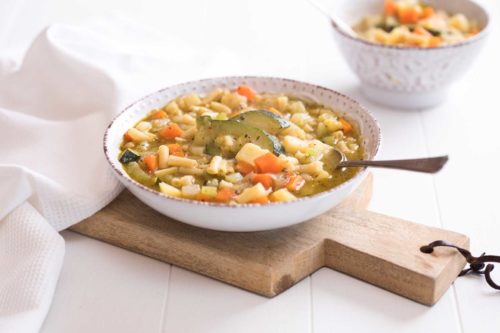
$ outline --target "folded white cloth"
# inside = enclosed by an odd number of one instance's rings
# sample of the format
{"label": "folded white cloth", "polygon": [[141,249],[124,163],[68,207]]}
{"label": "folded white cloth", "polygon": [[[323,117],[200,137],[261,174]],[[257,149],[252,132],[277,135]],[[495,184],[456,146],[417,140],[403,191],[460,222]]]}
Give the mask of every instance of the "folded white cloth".
{"label": "folded white cloth", "polygon": [[64,242],[58,232],[93,214],[113,199],[122,188],[111,174],[103,155],[102,140],[105,128],[115,114],[127,104],[145,94],[175,82],[223,73],[219,69],[234,73],[237,65],[230,55],[220,50],[203,53],[159,33],[116,18],[90,21],[82,26],[52,25],[41,32],[30,46],[22,62],[17,62],[0,57],[0,203],[0,332],[31,332],[39,330],[49,308],[64,256]]}

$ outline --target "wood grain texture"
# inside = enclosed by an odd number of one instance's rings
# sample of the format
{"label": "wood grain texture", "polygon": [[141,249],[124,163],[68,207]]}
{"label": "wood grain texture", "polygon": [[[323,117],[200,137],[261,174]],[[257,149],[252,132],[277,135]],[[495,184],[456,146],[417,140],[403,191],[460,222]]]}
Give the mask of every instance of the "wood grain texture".
{"label": "wood grain texture", "polygon": [[333,210],[308,222],[277,230],[247,233],[231,233],[201,229],[172,220],[156,212],[125,191],[113,202],[95,215],[72,227],[74,231],[135,252],[170,263],[268,297],[277,295],[320,268],[327,266],[421,303],[431,305],[438,300],[454,280],[466,262],[453,250],[439,249],[432,255],[419,253],[420,246],[436,239],[446,239],[468,249],[469,241],[466,236],[450,231],[422,225],[366,211],[372,192],[372,175],[344,202]]}

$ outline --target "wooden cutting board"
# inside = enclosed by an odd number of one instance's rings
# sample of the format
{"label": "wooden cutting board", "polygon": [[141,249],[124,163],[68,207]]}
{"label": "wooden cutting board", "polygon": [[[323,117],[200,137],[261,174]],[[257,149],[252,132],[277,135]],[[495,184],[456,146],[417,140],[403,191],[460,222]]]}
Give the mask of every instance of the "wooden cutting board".
{"label": "wooden cutting board", "polygon": [[128,191],[122,192],[112,203],[96,214],[71,228],[77,232],[132,251],[184,268],[268,297],[277,295],[322,267],[326,266],[426,305],[434,305],[449,287],[465,264],[465,260],[456,251],[444,248],[436,249],[432,255],[419,252],[420,246],[439,239],[447,240],[465,248],[469,248],[469,240],[467,236],[454,232],[422,225],[372,212],[366,210],[372,191],[372,178],[370,174],[362,185],[341,205],[319,217],[301,224],[277,230],[246,233],[231,233],[202,229],[175,221],[156,212],[138,200]]}

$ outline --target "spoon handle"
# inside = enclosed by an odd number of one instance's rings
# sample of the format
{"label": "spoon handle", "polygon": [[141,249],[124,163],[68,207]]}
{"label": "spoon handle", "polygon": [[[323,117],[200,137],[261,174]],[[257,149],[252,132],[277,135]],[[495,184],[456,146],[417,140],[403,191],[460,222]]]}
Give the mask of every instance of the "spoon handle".
{"label": "spoon handle", "polygon": [[440,157],[422,158],[417,159],[395,160],[378,161],[362,160],[349,160],[341,162],[338,166],[338,168],[347,167],[356,167],[365,166],[398,169],[422,172],[427,173],[435,173],[442,169],[448,160],[448,156],[438,156]]}

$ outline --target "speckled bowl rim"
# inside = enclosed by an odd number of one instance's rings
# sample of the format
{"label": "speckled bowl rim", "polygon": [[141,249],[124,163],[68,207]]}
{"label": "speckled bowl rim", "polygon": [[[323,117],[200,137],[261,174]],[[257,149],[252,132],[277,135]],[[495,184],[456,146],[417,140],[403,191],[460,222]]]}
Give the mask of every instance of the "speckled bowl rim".
{"label": "speckled bowl rim", "polygon": [[381,44],[373,42],[363,39],[359,37],[355,37],[350,35],[341,29],[335,22],[331,21],[330,22],[336,32],[349,39],[356,42],[373,47],[377,47],[383,49],[388,49],[406,51],[431,52],[437,52],[440,50],[458,48],[474,43],[483,38],[489,33],[490,27],[490,23],[491,19],[489,14],[487,10],[480,4],[476,1],[468,0],[479,8],[485,16],[486,20],[485,26],[475,35],[461,42],[449,45],[440,46],[433,48],[415,47],[411,47],[395,45],[389,45]]}
{"label": "speckled bowl rim", "polygon": [[296,80],[278,77],[262,76],[223,76],[185,82],[169,86],[147,95],[130,104],[122,111],[114,117],[106,129],[103,140],[103,149],[107,161],[119,178],[124,179],[130,184],[165,199],[177,202],[216,207],[241,208],[286,205],[294,204],[298,202],[306,201],[327,196],[332,193],[337,192],[350,184],[363,178],[367,173],[366,167],[361,170],[353,177],[347,181],[329,190],[325,191],[309,196],[301,197],[289,202],[271,202],[263,204],[257,203],[231,204],[212,202],[208,202],[169,196],[143,185],[136,181],[116,167],[113,162],[118,156],[110,156],[108,147],[110,143],[109,132],[115,123],[129,110],[139,103],[166,90],[172,89],[186,85],[197,84],[202,85],[203,83],[215,80],[222,80],[229,81],[234,79],[249,80],[255,79],[260,80],[277,80],[304,85],[328,92],[347,100],[357,106],[376,126],[376,142],[374,148],[372,159],[376,157],[379,151],[382,138],[381,133],[381,129],[379,123],[372,113],[359,102],[343,94],[331,89],[318,85]]}

